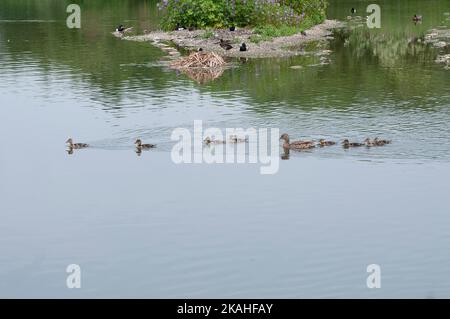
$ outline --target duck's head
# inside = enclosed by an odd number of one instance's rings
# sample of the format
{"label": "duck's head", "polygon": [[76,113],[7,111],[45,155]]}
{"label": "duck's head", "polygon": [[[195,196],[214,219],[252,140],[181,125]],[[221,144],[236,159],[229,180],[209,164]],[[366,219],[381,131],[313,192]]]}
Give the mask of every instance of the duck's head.
{"label": "duck's head", "polygon": [[69,145],[73,144],[73,142],[72,138],[69,138],[66,142],[66,144],[71,144]]}
{"label": "duck's head", "polygon": [[323,139],[319,139],[319,144],[324,144],[325,142],[325,140]]}
{"label": "duck's head", "polygon": [[281,135],[280,140],[283,140],[287,143],[289,143],[289,135],[285,133]]}
{"label": "duck's head", "polygon": [[237,135],[233,135],[235,134],[231,135],[230,134],[229,139],[232,141],[237,141],[238,139]]}
{"label": "duck's head", "polygon": [[210,144],[212,140],[211,139],[208,135],[204,140],[204,141],[206,144]]}
{"label": "duck's head", "polygon": [[343,145],[348,145],[350,143],[348,139],[344,139],[342,142]]}
{"label": "duck's head", "polygon": [[143,143],[142,142],[140,139],[137,139],[134,144],[137,144],[135,145],[139,146]]}
{"label": "duck's head", "polygon": [[371,142],[370,138],[366,138],[364,141],[364,143],[368,144],[372,143]]}

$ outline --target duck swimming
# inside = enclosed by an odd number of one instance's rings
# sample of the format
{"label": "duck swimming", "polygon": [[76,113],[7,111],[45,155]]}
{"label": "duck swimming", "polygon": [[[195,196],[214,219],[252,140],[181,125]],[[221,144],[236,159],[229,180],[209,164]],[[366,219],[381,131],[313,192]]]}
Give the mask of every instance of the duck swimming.
{"label": "duck swimming", "polygon": [[219,44],[223,49],[228,50],[229,50],[233,48],[230,44],[229,41],[226,41],[222,39],[220,39],[220,43]]}
{"label": "duck swimming", "polygon": [[374,145],[379,146],[383,146],[391,143],[391,140],[379,139],[377,136],[373,141]]}
{"label": "duck swimming", "polygon": [[375,146],[375,145],[374,141],[369,138],[366,138],[364,141],[365,146],[370,147]]}
{"label": "duck swimming", "polygon": [[331,146],[336,144],[336,142],[332,141],[327,141],[324,139],[320,139],[319,142],[319,144],[318,144],[320,147]]}
{"label": "duck swimming", "polygon": [[301,150],[310,149],[315,147],[315,143],[312,141],[296,141],[290,142],[289,135],[285,133],[286,134],[281,135],[280,140],[284,140],[283,147],[285,149]]}
{"label": "duck swimming", "polygon": [[241,43],[243,44],[240,46],[240,51],[243,52],[247,51],[247,47],[245,43]]}
{"label": "duck swimming", "polygon": [[342,144],[344,148],[356,147],[360,147],[365,145],[366,144],[355,142],[349,142],[348,138],[347,140],[346,138],[343,142],[342,140]]}
{"label": "duck swimming", "polygon": [[148,149],[156,147],[156,145],[152,144],[143,144],[141,140],[139,139],[137,139],[134,144],[135,144],[137,149],[141,150],[143,149],[145,149],[143,150]]}
{"label": "duck swimming", "polygon": [[89,144],[81,143],[73,143],[73,142],[72,138],[69,138],[66,142],[67,145],[68,143],[68,147],[72,149],[78,149],[85,148],[89,147]]}
{"label": "duck swimming", "polygon": [[248,139],[246,138],[238,138],[237,135],[230,135],[229,139],[230,143],[244,143],[248,142]]}
{"label": "duck swimming", "polygon": [[212,144],[224,144],[227,142],[220,140],[215,140],[211,139],[208,135],[204,140],[205,144],[209,145]]}

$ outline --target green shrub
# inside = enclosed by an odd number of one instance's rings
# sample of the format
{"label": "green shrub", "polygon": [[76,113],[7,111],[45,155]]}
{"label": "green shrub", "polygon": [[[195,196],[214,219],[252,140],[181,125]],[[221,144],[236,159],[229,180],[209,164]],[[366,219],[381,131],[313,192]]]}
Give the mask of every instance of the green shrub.
{"label": "green shrub", "polygon": [[187,28],[220,28],[232,26],[245,27],[250,27],[266,25],[270,25],[280,27],[284,26],[299,27],[305,24],[306,19],[308,23],[316,24],[322,22],[325,18],[326,0],[163,0],[158,5],[160,9],[166,11],[162,23],[163,28],[167,30],[172,30],[180,27]]}

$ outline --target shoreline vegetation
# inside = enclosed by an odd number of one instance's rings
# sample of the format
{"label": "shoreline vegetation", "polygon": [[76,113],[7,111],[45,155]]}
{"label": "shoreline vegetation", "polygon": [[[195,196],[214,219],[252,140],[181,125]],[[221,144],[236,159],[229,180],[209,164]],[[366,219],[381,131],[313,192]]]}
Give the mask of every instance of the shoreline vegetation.
{"label": "shoreline vegetation", "polygon": [[[161,42],[171,42],[178,48],[190,51],[202,51],[215,53],[225,57],[261,58],[278,57],[287,57],[301,54],[297,47],[307,42],[331,39],[333,29],[342,27],[344,23],[334,20],[326,20],[327,1],[322,0],[164,0],[158,3],[158,8],[162,13],[161,30],[157,31],[147,32],[143,35],[131,35],[127,36],[122,32],[115,32],[114,36],[133,41],[151,41],[157,45]],[[225,48],[218,43],[222,40],[229,45]],[[242,51],[241,46],[245,43],[246,49]],[[172,56],[177,54],[172,51]]]}

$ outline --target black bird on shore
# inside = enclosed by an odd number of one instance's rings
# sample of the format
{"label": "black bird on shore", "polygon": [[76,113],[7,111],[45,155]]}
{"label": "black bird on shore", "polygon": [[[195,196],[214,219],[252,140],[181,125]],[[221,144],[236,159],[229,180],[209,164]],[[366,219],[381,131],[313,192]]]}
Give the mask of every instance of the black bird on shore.
{"label": "black bird on shore", "polygon": [[422,16],[420,15],[414,14],[416,15],[414,15],[412,20],[415,22],[419,22],[422,21]]}
{"label": "black bird on shore", "polygon": [[127,33],[132,32],[133,28],[134,27],[131,27],[125,28],[122,24],[120,25],[116,28],[116,32],[120,32],[118,33],[123,34]]}
{"label": "black bird on shore", "polygon": [[352,7],[351,9],[351,13],[354,14],[356,13],[356,9]]}
{"label": "black bird on shore", "polygon": [[231,26],[229,29],[229,31],[234,32],[236,28],[234,27],[236,26]]}
{"label": "black bird on shore", "polygon": [[240,46],[240,51],[243,52],[247,51],[247,47],[245,43],[241,43],[243,44]]}
{"label": "black bird on shore", "polygon": [[230,44],[229,41],[225,41],[222,39],[220,39],[220,45],[223,49],[228,50],[232,49],[233,48]]}
{"label": "black bird on shore", "polygon": [[198,52],[202,52],[203,50],[204,49],[200,47],[198,50]]}

